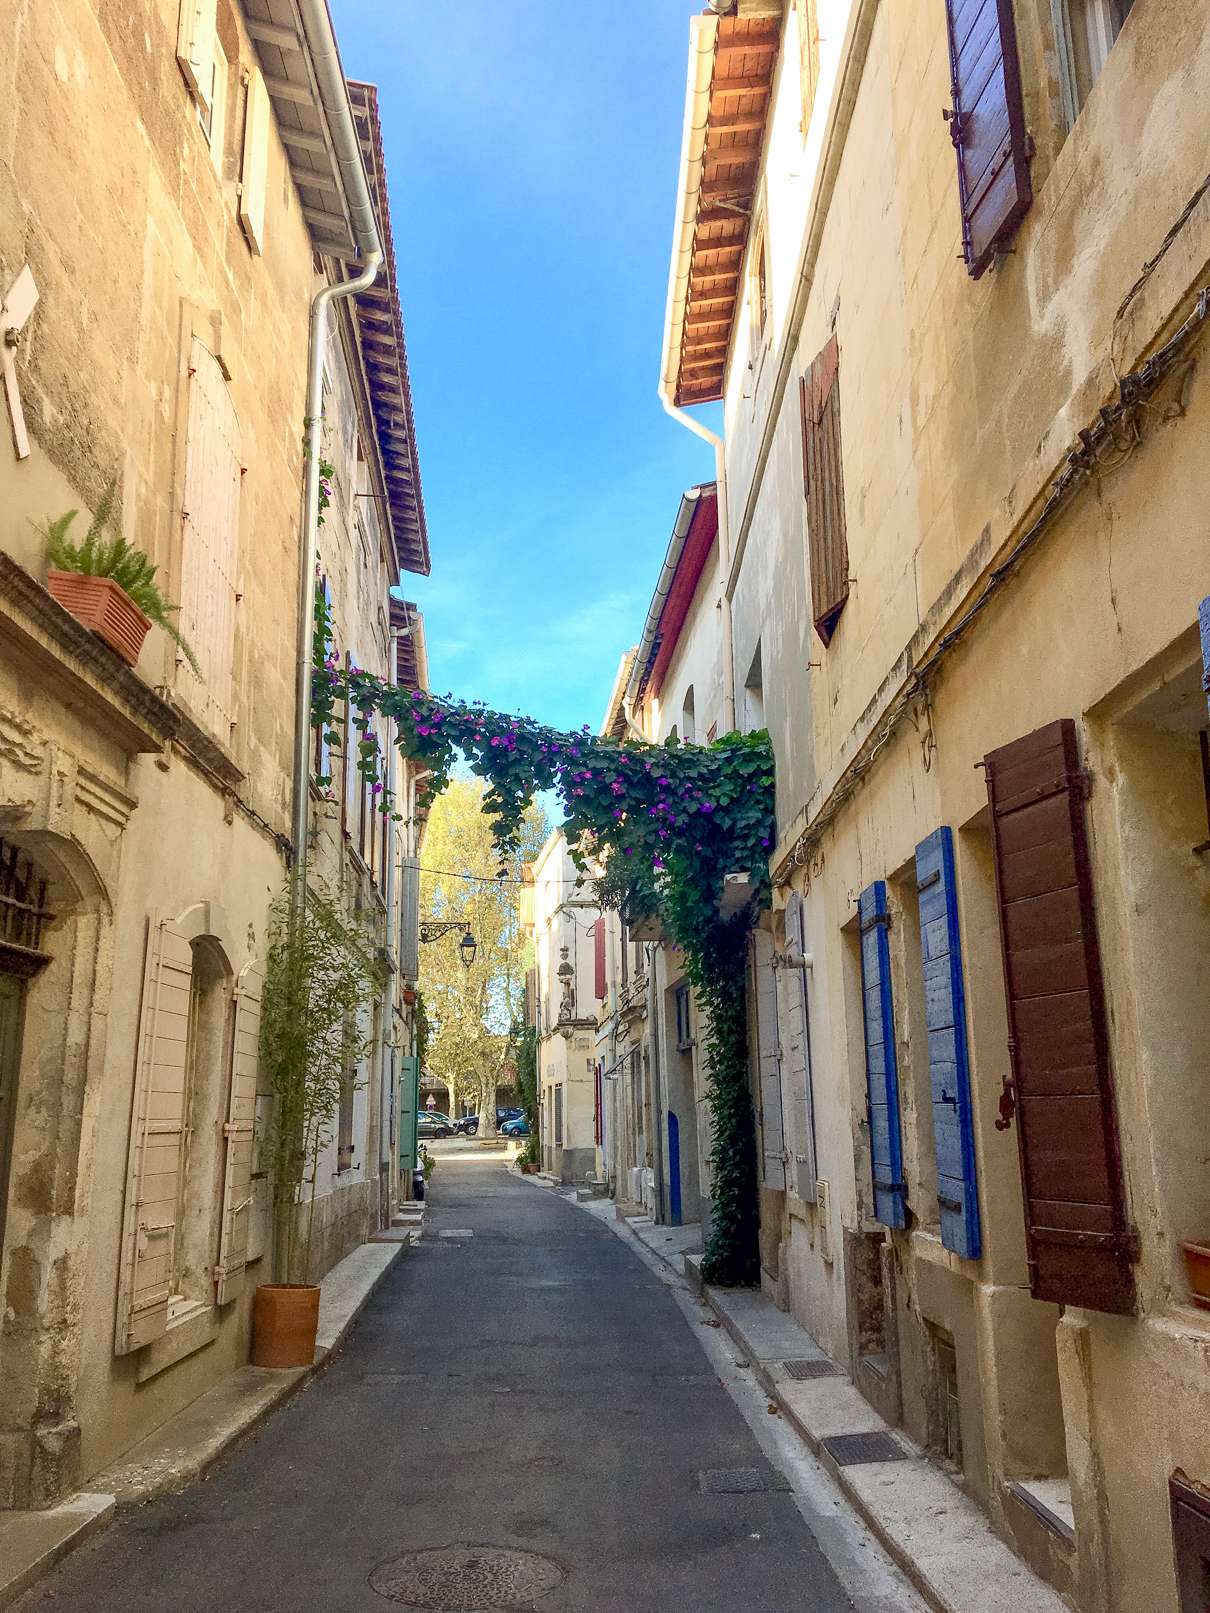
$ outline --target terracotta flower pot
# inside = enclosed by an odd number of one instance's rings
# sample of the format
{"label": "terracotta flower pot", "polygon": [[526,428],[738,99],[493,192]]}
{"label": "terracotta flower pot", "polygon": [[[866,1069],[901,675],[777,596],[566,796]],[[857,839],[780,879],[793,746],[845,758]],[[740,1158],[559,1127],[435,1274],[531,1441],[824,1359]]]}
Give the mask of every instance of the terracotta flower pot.
{"label": "terracotta flower pot", "polygon": [[1210,1244],[1185,1241],[1182,1245],[1187,1276],[1195,1303],[1205,1309],[1210,1309]]}
{"label": "terracotta flower pot", "polygon": [[410,988],[405,988],[402,992],[402,999],[405,1004],[410,1005],[414,1005],[417,1000],[417,992]]}
{"label": "terracotta flower pot", "polygon": [[318,1286],[301,1284],[265,1284],[257,1287],[254,1298],[250,1364],[263,1367],[282,1368],[311,1366],[314,1358],[319,1312],[320,1291]]}
{"label": "terracotta flower pot", "polygon": [[50,568],[47,578],[47,588],[51,595],[84,626],[95,633],[132,667],[137,663],[143,643],[152,624],[126,593],[112,578],[91,576]]}

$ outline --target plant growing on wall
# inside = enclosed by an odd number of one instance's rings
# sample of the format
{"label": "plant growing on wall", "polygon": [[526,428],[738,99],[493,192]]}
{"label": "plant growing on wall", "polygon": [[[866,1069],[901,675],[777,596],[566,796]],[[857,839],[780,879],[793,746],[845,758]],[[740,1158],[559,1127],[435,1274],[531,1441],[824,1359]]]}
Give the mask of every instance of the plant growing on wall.
{"label": "plant growing on wall", "polygon": [[[400,748],[426,766],[429,797],[447,789],[458,756],[488,785],[482,799],[498,850],[506,857],[520,830],[527,805],[543,789],[557,792],[566,814],[564,829],[579,868],[593,868],[602,902],[658,911],[670,940],[680,947],[702,1009],[712,1117],[713,1221],[702,1269],[708,1281],[730,1284],[756,1282],[759,1272],[755,1123],[748,1083],[745,960],[752,914],[768,897],[768,859],[773,831],[773,756],[767,733],[730,734],[708,745],[652,744],[549,728],[528,718],[490,711],[481,704],[392,687],[364,672],[339,667],[322,637],[317,646],[312,721],[332,734],[337,704],[383,713],[395,723]],[[750,876],[752,901],[748,911],[724,918],[719,905],[725,875],[742,871]],[[378,759],[359,754],[358,766],[373,777]]]}
{"label": "plant growing on wall", "polygon": [[199,678],[202,674],[194,653],[172,619],[181,608],[169,601],[155,581],[157,569],[144,552],[132,546],[120,533],[109,531],[116,493],[116,479],[110,479],[82,542],[73,544],[68,534],[79,512],[71,509],[41,529],[47,542],[47,555],[51,567],[84,576],[110,579],[122,589],[142,613],[172,639]]}
{"label": "plant growing on wall", "polygon": [[[274,1185],[275,1269],[281,1282],[305,1281],[310,1268],[317,1164],[332,1137],[334,1121],[353,1069],[368,1049],[373,1002],[383,979],[370,920],[346,915],[330,894],[310,886],[299,922],[291,922],[291,888],[280,893],[270,908],[265,984],[262,998],[260,1059],[274,1100],[271,1125],[262,1145],[262,1167],[271,1172]],[[305,1237],[299,1247],[297,1208],[306,1185],[311,1187]]]}

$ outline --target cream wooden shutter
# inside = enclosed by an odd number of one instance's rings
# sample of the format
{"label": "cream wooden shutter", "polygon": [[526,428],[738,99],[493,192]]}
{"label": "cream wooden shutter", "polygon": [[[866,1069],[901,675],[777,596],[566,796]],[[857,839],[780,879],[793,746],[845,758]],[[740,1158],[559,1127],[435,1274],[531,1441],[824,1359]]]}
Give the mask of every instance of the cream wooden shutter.
{"label": "cream wooden shutter", "polygon": [[756,1013],[755,1020],[759,1077],[759,1095],[762,1149],[762,1182],[767,1188],[783,1191],[786,1185],[782,1088],[782,1051],[777,1017],[776,976],[771,960],[772,947],[768,936],[760,930],[753,932],[752,958]]}
{"label": "cream wooden shutter", "polygon": [[186,465],[182,515],[182,589],[179,628],[202,666],[200,680],[178,656],[178,686],[194,712],[221,741],[229,742],[234,719],[234,653],[241,479],[241,440],[239,424],[219,362],[196,336],[191,343]]}
{"label": "cream wooden shutter", "polygon": [[250,247],[258,255],[263,254],[271,112],[270,100],[263,76],[257,68],[251,68],[248,84],[241,173],[239,217]]}
{"label": "cream wooden shutter", "polygon": [[215,1271],[217,1304],[223,1305],[236,1298],[242,1290],[248,1251],[250,1215],[254,1197],[252,1183],[260,1024],[263,972],[257,964],[249,964],[242,972],[236,984],[227,1118],[223,1128],[225,1160],[219,1259]]}
{"label": "cream wooden shutter", "polygon": [[177,60],[190,89],[208,115],[211,109],[216,31],[216,0],[181,0],[178,27]]}
{"label": "cream wooden shutter", "polygon": [[186,1131],[186,1061],[193,972],[190,942],[172,923],[153,914],[149,927],[132,1117],[119,1286],[115,1348],[119,1355],[139,1348],[166,1331]]}

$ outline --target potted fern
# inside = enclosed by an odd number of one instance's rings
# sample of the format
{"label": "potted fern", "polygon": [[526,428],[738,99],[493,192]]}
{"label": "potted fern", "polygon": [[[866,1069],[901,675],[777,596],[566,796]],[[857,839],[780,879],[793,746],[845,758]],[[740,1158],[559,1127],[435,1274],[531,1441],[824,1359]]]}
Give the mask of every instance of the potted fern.
{"label": "potted fern", "polygon": [[109,531],[117,480],[110,481],[81,543],[72,543],[69,532],[79,512],[72,509],[44,527],[49,563],[46,588],[82,625],[91,630],[130,665],[135,666],[150,626],[157,625],[173,639],[195,673],[201,672],[195,656],[171,618],[180,608],[168,601],[155,581],[156,568],[142,551],[132,546],[120,533]]}

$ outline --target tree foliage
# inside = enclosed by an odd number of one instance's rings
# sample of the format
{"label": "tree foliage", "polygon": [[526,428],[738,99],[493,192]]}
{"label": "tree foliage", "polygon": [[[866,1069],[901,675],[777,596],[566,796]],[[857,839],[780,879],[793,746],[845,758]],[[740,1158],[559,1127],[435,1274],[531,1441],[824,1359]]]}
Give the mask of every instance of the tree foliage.
{"label": "tree foliage", "polygon": [[429,1026],[426,1069],[450,1088],[452,1106],[464,1099],[478,1106],[484,1132],[494,1130],[495,1090],[509,1056],[511,1026],[521,1013],[527,940],[519,925],[519,894],[522,863],[534,857],[546,835],[545,817],[536,806],[523,813],[516,841],[501,853],[484,810],[484,784],[474,778],[455,778],[434,803],[426,833],[421,884],[422,917],[438,921],[464,919],[478,943],[475,958],[469,969],[461,959],[457,932],[421,947],[421,983]]}

